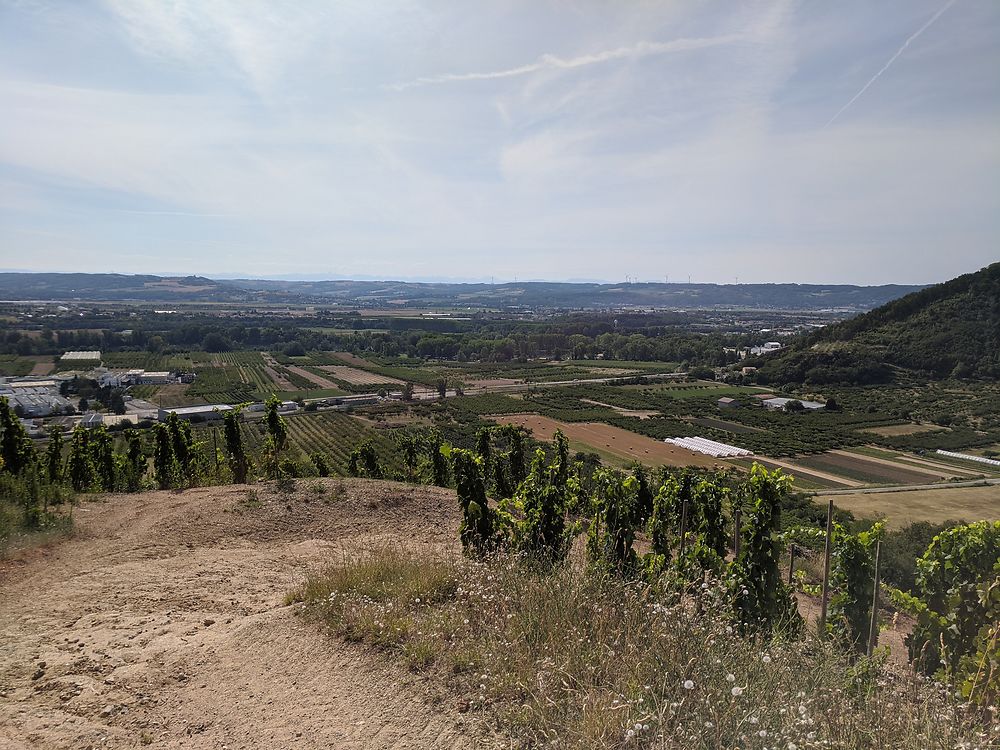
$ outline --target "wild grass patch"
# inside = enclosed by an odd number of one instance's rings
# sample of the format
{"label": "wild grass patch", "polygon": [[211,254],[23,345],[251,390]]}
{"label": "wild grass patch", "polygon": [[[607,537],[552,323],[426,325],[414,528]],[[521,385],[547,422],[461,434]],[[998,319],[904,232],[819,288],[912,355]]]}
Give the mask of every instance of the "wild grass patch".
{"label": "wild grass patch", "polygon": [[852,660],[811,636],[777,637],[767,641],[743,635],[734,624],[723,589],[710,581],[683,594],[589,573],[569,565],[545,573],[509,556],[481,562],[387,546],[341,560],[308,579],[288,597],[342,638],[385,649],[413,670],[427,670],[449,686],[461,708],[480,712],[501,734],[529,747],[598,748],[918,748],[989,747],[1000,740],[1000,728],[995,713],[969,710],[938,685],[887,666],[883,655]]}

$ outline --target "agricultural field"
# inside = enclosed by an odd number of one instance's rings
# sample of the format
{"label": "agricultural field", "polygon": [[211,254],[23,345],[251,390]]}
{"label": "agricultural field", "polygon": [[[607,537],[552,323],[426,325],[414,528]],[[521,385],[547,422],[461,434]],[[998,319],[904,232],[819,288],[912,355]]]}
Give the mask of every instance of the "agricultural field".
{"label": "agricultural field", "polygon": [[344,365],[318,365],[319,369],[338,380],[354,385],[375,386],[389,384],[402,385],[405,381],[397,378]]}
{"label": "agricultural field", "polygon": [[780,469],[784,473],[793,476],[793,488],[804,491],[830,489],[844,489],[861,486],[860,483],[823,473],[810,472],[790,462],[758,457],[749,458],[727,459],[727,462],[749,470],[754,463],[758,463],[770,470]]}
{"label": "agricultural field", "polygon": [[885,426],[868,428],[861,430],[877,435],[888,437],[908,435],[912,435],[945,430],[946,428],[936,425],[931,424],[910,423],[906,424],[890,425]]}
{"label": "agricultural field", "polygon": [[35,359],[31,357],[26,357],[5,354],[0,356],[0,375],[7,376],[25,376],[31,374],[36,365]]}
{"label": "agricultural field", "polygon": [[729,421],[708,417],[692,417],[687,420],[694,424],[705,427],[740,434],[746,434],[750,433],[761,432],[761,429]]}
{"label": "agricultural field", "polygon": [[832,451],[812,456],[800,456],[795,459],[795,463],[802,466],[807,470],[813,469],[867,484],[928,484],[942,481],[948,478],[947,474],[936,472],[929,468],[925,470],[899,464],[889,460],[868,457],[836,451]]}
{"label": "agricultural field", "polygon": [[954,487],[944,485],[940,488],[836,495],[833,500],[837,507],[851,512],[858,516],[885,518],[891,528],[900,528],[917,521],[940,523],[951,520],[967,521],[982,520],[1000,520],[1000,486]]}
{"label": "agricultural field", "polygon": [[602,456],[611,458],[613,463],[625,464],[637,461],[646,465],[687,466],[724,468],[726,464],[705,455],[688,451],[680,447],[653,440],[607,424],[599,423],[568,423],[533,414],[514,414],[493,417],[494,421],[501,424],[515,424],[530,431],[535,440],[550,442],[556,431],[561,429],[573,447],[580,446],[583,450],[595,452]]}
{"label": "agricultural field", "polygon": [[[391,429],[380,428],[365,420],[357,419],[345,413],[328,411],[287,415],[284,417],[288,430],[288,447],[286,457],[302,462],[308,461],[309,453],[320,452],[326,456],[333,471],[341,475],[347,475],[347,463],[350,453],[362,440],[372,439],[382,460],[389,469],[400,470],[398,449],[391,439]],[[263,419],[247,419],[241,424],[246,445],[254,452],[261,451],[266,433]],[[213,428],[219,429],[215,439],[221,440],[221,428],[217,425],[199,424],[194,427],[197,438],[211,445]]]}

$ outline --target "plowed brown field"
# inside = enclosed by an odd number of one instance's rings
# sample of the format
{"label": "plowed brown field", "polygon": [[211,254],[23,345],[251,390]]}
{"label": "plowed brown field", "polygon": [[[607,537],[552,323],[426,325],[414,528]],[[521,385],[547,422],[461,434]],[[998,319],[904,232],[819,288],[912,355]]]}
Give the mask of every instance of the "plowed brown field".
{"label": "plowed brown field", "polygon": [[730,466],[703,454],[697,453],[616,427],[601,423],[569,423],[534,414],[516,414],[491,417],[498,423],[517,424],[531,431],[536,439],[550,441],[557,430],[561,430],[571,443],[583,444],[592,448],[597,452],[611,455],[627,461],[635,460],[648,465],[723,467]]}

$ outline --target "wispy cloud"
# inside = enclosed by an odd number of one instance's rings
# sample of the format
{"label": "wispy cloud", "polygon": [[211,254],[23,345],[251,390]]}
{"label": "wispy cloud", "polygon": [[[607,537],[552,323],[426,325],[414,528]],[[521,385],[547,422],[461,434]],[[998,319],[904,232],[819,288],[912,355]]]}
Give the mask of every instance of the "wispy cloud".
{"label": "wispy cloud", "polygon": [[546,70],[567,70],[626,59],[635,59],[691,50],[701,49],[734,43],[743,39],[742,35],[731,34],[721,36],[701,38],[682,38],[666,42],[641,41],[636,44],[565,59],[552,54],[544,54],[534,62],[502,70],[484,72],[450,73],[420,77],[410,81],[391,84],[386,87],[395,90],[404,90],[427,85],[501,79],[522,76]]}
{"label": "wispy cloud", "polygon": [[902,46],[898,49],[875,75],[871,77],[863,87],[824,125],[824,129],[829,127],[845,112],[874,84],[877,79],[887,71],[894,62],[898,59],[914,40],[920,36],[946,12],[958,0],[951,0],[939,9],[934,15],[904,42]]}
{"label": "wispy cloud", "polygon": [[192,217],[215,218],[232,218],[234,214],[174,211],[140,210],[118,209],[115,212],[122,213],[139,215],[160,216],[177,216]]}

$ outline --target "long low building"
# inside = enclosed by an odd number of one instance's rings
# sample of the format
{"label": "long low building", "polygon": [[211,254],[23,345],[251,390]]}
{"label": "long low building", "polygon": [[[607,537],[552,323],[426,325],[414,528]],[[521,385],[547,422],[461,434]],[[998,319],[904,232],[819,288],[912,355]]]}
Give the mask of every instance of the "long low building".
{"label": "long low building", "polygon": [[803,408],[807,410],[817,410],[825,408],[825,403],[782,397],[775,397],[773,398],[765,399],[761,402],[765,408],[776,410],[784,409],[791,401],[799,401]]}
{"label": "long low building", "polygon": [[684,448],[691,451],[708,455],[719,458],[732,457],[744,457],[753,455],[752,451],[700,437],[679,437],[665,439],[664,442]]}
{"label": "long low building", "polygon": [[220,419],[224,412],[232,411],[234,407],[224,404],[218,404],[214,405],[204,405],[183,407],[163,408],[158,409],[158,421],[162,422],[166,421],[171,413],[175,414],[181,419],[187,420],[204,421]]}

